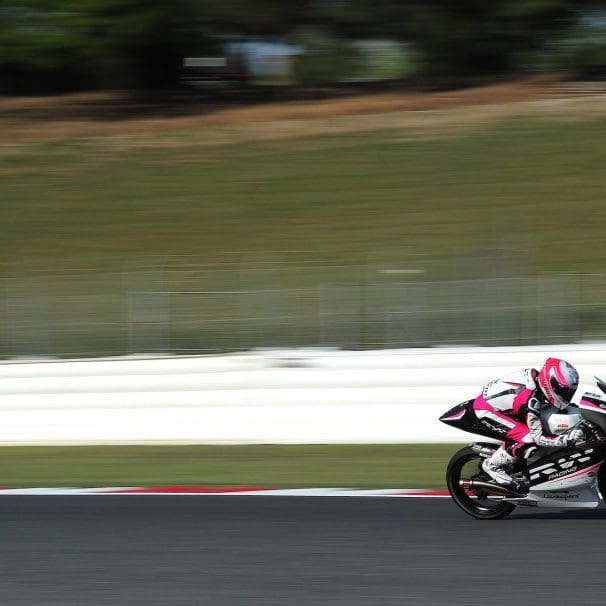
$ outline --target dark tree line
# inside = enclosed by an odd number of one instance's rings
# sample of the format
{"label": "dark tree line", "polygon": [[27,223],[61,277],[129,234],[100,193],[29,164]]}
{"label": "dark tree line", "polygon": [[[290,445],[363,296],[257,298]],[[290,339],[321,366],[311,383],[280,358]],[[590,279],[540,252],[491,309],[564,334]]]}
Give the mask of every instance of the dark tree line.
{"label": "dark tree line", "polygon": [[139,89],[175,87],[182,58],[216,35],[268,36],[281,38],[304,26],[325,28],[335,35],[350,39],[385,37],[410,43],[424,56],[423,69],[426,74],[444,75],[505,73],[519,69],[524,57],[577,27],[583,11],[604,3],[566,0],[409,0],[170,0],[0,0],[0,90],[22,92],[62,90],[92,87],[115,87]]}

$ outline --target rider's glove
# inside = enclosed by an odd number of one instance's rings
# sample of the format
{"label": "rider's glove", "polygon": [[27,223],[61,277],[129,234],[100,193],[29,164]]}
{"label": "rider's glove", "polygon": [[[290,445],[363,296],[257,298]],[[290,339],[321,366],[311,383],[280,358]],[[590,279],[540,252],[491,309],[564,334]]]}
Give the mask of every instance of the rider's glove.
{"label": "rider's glove", "polygon": [[586,443],[587,439],[585,434],[582,429],[578,428],[574,428],[569,430],[567,434],[567,444],[569,445],[580,446]]}

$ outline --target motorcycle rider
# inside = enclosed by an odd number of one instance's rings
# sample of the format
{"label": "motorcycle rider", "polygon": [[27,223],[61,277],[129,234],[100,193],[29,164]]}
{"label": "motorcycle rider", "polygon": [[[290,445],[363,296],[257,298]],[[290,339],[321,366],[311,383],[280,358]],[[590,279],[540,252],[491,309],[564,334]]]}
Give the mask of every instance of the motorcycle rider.
{"label": "motorcycle rider", "polygon": [[579,378],[576,369],[567,361],[556,358],[548,358],[539,372],[533,368],[527,368],[510,374],[486,384],[474,401],[472,408],[478,421],[494,435],[504,440],[502,445],[488,458],[483,461],[482,468],[495,481],[500,484],[511,484],[515,482],[509,472],[518,458],[522,456],[528,457],[539,447],[564,447],[571,444],[582,444],[586,439],[581,429],[573,428],[568,433],[557,436],[550,435],[545,431],[541,418],[541,412],[551,411],[565,413],[578,386]]}

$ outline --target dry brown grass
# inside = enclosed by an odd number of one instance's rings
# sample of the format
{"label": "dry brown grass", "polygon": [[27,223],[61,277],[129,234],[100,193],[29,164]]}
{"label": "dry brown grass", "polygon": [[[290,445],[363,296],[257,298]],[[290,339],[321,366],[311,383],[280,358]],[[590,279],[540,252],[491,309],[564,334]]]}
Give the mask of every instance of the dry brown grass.
{"label": "dry brown grass", "polygon": [[226,108],[216,108],[192,115],[152,116],[145,112],[119,117],[102,114],[110,107],[118,107],[128,102],[125,93],[91,93],[42,98],[0,98],[0,145],[12,146],[38,142],[84,138],[109,138],[112,147],[146,146],[160,137],[165,146],[230,144],[245,141],[281,140],[306,135],[390,129],[402,130],[413,129],[431,136],[442,135],[512,115],[527,115],[590,116],[604,112],[606,107],[606,86],[597,84],[571,83],[554,78],[540,77],[504,83],[443,92],[369,94],[317,101],[292,101]]}

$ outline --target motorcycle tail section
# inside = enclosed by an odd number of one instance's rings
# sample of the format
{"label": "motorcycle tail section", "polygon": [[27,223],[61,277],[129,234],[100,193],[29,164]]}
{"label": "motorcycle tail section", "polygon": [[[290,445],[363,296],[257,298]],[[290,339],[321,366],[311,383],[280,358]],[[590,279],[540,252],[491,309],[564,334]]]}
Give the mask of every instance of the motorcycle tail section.
{"label": "motorcycle tail section", "polygon": [[453,407],[439,417],[440,421],[446,424],[465,431],[476,433],[478,428],[474,417],[470,410],[473,404],[473,400],[468,400]]}

